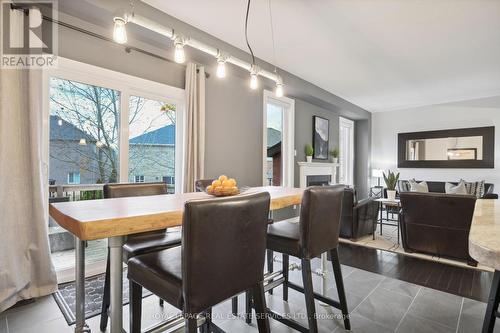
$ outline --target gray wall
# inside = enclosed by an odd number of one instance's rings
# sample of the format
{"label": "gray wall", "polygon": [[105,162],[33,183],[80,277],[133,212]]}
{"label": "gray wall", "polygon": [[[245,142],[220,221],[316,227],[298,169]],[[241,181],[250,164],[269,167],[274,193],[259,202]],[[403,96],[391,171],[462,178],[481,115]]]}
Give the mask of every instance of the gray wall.
{"label": "gray wall", "polygon": [[[261,78],[261,90],[251,91],[248,86],[248,73],[229,65],[227,78],[220,80],[212,74],[206,83],[206,177],[213,177],[225,172],[238,180],[243,185],[260,185],[262,178],[262,120],[263,88],[273,90],[272,82]],[[370,158],[370,113],[287,72],[279,70],[286,84],[287,96],[294,99],[296,104],[295,145],[297,151],[296,162],[305,160],[303,149],[306,143],[312,143],[312,116],[317,115],[330,119],[330,147],[338,143],[338,119],[339,115],[358,121],[367,121],[368,127],[356,132],[362,137],[357,144],[356,159],[364,162],[355,166],[356,184],[361,190],[360,197],[364,196],[368,185],[364,177],[357,176],[368,172],[364,161]],[[59,55],[68,58],[182,88],[184,87],[184,66],[135,51],[126,54],[122,46],[59,26]],[[61,0],[59,6],[61,11],[59,19],[107,37],[111,36],[113,11],[125,3],[118,0],[102,1],[78,1]],[[135,6],[137,12],[154,20],[173,27],[186,34],[211,44],[244,59],[249,57],[246,53],[168,15],[154,9],[141,2],[137,2]],[[171,42],[149,32],[131,26],[128,30],[129,44],[163,57],[172,57]],[[188,48],[188,60],[206,65],[207,73],[215,73],[215,60],[195,50]],[[272,66],[259,60],[258,64],[263,68],[273,70]],[[298,170],[295,179],[297,185]]]}
{"label": "gray wall", "polygon": [[[319,116],[329,120],[329,148],[330,150],[339,145],[339,115],[337,111],[327,110],[310,103],[297,99],[295,102],[295,146],[297,153],[295,158],[295,162],[306,160],[304,149],[305,145],[309,144],[313,145],[313,116]],[[298,186],[300,181],[299,178],[299,168],[297,163],[295,163],[295,185]],[[330,161],[314,160],[316,162],[328,162]]]}

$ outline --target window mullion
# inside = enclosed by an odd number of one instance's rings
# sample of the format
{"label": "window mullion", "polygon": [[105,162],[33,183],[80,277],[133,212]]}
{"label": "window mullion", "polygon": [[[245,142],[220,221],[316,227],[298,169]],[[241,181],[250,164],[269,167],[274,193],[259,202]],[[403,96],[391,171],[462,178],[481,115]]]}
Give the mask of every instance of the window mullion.
{"label": "window mullion", "polygon": [[127,89],[123,89],[120,93],[120,109],[121,111],[120,116],[119,133],[120,131],[119,142],[119,152],[120,174],[119,179],[121,183],[128,182],[129,175],[128,174],[129,148],[129,102],[130,94]]}

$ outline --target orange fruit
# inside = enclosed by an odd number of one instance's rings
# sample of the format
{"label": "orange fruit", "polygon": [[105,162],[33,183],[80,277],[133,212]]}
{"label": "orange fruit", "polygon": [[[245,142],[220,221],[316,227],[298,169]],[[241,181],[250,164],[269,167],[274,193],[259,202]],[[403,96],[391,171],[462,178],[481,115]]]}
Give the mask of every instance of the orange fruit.
{"label": "orange fruit", "polygon": [[234,186],[232,182],[229,180],[225,180],[222,182],[222,186],[225,188],[229,188]]}
{"label": "orange fruit", "polygon": [[209,185],[206,189],[206,190],[208,193],[212,193],[213,189],[212,185]]}
{"label": "orange fruit", "polygon": [[218,179],[221,183],[224,181],[228,179],[229,178],[225,175],[221,175]]}
{"label": "orange fruit", "polygon": [[232,186],[232,187],[236,187],[237,183],[235,179],[233,178],[231,178],[227,181],[231,182]]}
{"label": "orange fruit", "polygon": [[223,183],[219,180],[214,180],[212,183],[212,187],[215,188],[220,187],[222,184]]}

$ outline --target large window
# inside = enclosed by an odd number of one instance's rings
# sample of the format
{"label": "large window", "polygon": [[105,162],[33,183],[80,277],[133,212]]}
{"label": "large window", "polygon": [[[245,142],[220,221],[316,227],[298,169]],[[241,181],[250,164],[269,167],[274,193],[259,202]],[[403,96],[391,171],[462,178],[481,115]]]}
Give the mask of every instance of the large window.
{"label": "large window", "polygon": [[[166,182],[170,193],[180,191],[182,185],[181,172],[183,149],[182,133],[184,96],[184,90],[74,61],[60,58],[58,67],[44,71],[44,118],[46,122],[44,135],[46,144],[44,165],[48,165],[47,179],[50,193],[50,201],[87,200],[102,198],[102,187],[104,183],[123,182]],[[49,237],[53,261],[61,281],[72,280],[65,275],[73,273],[74,261],[74,237],[51,220],[49,224]],[[87,262],[89,274],[103,271],[107,252],[106,241],[88,241]],[[97,265],[94,271],[92,264]]]}
{"label": "large window", "polygon": [[286,186],[293,186],[294,179],[293,175],[294,165],[294,100],[285,97],[277,98],[272,92],[264,91],[263,118],[264,118],[263,129],[263,140],[264,144],[263,151],[263,185]]}

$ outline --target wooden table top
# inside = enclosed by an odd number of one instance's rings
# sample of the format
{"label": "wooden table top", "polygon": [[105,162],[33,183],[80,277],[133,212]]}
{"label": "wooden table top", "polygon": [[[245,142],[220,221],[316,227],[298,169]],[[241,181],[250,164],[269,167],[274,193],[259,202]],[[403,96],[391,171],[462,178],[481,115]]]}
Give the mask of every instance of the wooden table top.
{"label": "wooden table top", "polygon": [[[50,216],[62,227],[70,232],[81,240],[93,240],[144,232],[182,225],[182,216],[185,202],[198,199],[213,199],[214,197],[202,192],[194,193],[172,194],[163,195],[107,199],[53,203],[49,205]],[[270,187],[254,187],[247,190],[242,194],[248,194],[266,191],[270,193],[271,199],[271,210],[276,210],[301,203],[303,189],[268,186]]]}
{"label": "wooden table top", "polygon": [[500,271],[500,200],[492,199],[482,199],[476,201],[475,210],[469,236],[469,252],[472,257],[480,263]]}

